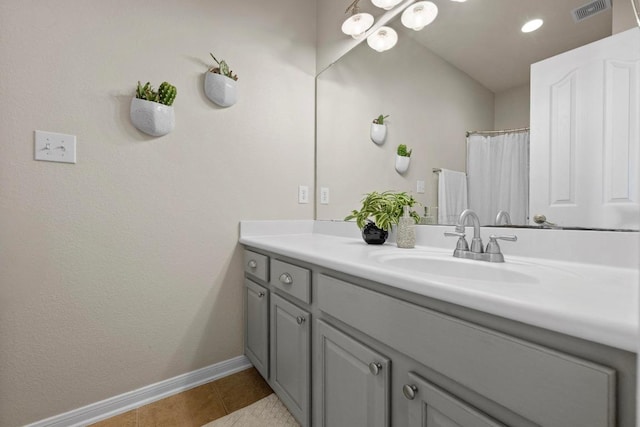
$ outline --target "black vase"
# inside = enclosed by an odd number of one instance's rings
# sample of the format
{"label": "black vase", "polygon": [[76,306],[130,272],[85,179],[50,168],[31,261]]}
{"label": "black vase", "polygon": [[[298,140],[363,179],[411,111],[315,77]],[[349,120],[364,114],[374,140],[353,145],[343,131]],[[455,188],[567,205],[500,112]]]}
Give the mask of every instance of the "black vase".
{"label": "black vase", "polygon": [[379,245],[385,243],[388,236],[388,232],[376,226],[374,222],[369,222],[362,230],[362,236],[365,242],[369,244],[375,244]]}

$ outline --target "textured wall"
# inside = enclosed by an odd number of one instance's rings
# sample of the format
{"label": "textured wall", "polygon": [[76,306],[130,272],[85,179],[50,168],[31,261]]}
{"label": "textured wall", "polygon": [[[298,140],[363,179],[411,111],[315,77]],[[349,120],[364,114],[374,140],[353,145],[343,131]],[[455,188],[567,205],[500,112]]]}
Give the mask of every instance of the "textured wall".
{"label": "textured wall", "polygon": [[[313,183],[315,35],[315,0],[287,0],[227,2],[192,0],[169,2],[158,0],[129,1],[65,0],[55,1],[7,0],[0,2],[0,130],[2,134],[0,160],[0,426],[16,426],[48,417],[242,354],[243,342],[241,255],[237,242],[239,219],[312,219],[313,205],[297,205],[297,185]],[[161,139],[144,136],[129,123],[129,105],[137,80],[158,84],[165,79],[178,87],[175,131]],[[202,94],[203,74],[210,62],[209,51],[228,60],[239,76],[240,101],[230,109],[219,109]],[[35,129],[76,134],[78,164],[74,165],[33,161],[33,133]],[[293,10],[299,19],[289,19]]]}

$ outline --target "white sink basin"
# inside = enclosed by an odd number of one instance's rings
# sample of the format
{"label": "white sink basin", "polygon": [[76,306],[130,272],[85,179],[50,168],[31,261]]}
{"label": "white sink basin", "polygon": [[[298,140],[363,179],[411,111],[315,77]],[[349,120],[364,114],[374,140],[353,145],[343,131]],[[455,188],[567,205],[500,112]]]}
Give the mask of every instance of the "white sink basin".
{"label": "white sink basin", "polygon": [[509,261],[504,263],[497,263],[462,259],[440,253],[414,250],[410,254],[403,251],[381,252],[370,254],[373,259],[389,268],[402,270],[423,275],[428,275],[472,281],[482,281],[508,283],[512,284],[521,283],[531,284],[538,283],[542,280],[567,278],[569,276],[576,278],[575,274],[557,268],[531,263]]}

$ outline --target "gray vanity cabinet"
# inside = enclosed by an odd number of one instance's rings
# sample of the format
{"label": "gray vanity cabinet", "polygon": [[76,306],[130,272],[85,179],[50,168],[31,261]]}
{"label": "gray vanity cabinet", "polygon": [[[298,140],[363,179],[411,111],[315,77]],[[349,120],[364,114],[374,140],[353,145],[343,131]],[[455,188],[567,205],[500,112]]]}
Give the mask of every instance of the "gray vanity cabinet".
{"label": "gray vanity cabinet", "polygon": [[403,387],[404,397],[409,400],[408,409],[408,427],[506,427],[505,425],[494,420],[450,394],[413,373],[408,373],[408,381]]}
{"label": "gray vanity cabinet", "polygon": [[323,321],[317,320],[315,335],[317,337],[316,350],[320,372],[319,376],[321,397],[317,401],[321,406],[315,410],[315,426],[330,427],[336,426],[365,427],[389,427],[390,408],[390,360]]}
{"label": "gray vanity cabinet", "polygon": [[270,323],[271,347],[270,384],[279,397],[303,427],[309,426],[310,402],[310,314],[304,310],[277,295],[272,294],[270,307],[271,315]]}
{"label": "gray vanity cabinet", "polygon": [[636,354],[580,340],[390,288],[362,278],[349,276],[275,254],[270,256],[246,250],[245,255],[246,323],[245,353],[302,427],[380,426],[475,427],[503,426],[516,427],[631,427],[635,419],[636,373]]}
{"label": "gray vanity cabinet", "polygon": [[268,379],[269,375],[269,305],[268,301],[269,297],[269,290],[248,279],[245,279],[245,353],[251,362],[264,378]]}

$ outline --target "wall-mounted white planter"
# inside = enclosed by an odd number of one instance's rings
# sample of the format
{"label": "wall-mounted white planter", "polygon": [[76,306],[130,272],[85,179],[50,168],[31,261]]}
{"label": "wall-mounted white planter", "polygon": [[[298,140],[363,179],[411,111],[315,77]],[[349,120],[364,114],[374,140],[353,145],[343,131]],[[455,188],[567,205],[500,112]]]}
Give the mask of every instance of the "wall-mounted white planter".
{"label": "wall-mounted white planter", "polygon": [[173,106],[169,106],[155,102],[141,99],[133,97],[130,109],[130,117],[132,122],[136,128],[145,133],[154,136],[162,136],[167,134],[173,130],[175,126],[175,118]]}
{"label": "wall-mounted white planter", "polygon": [[382,145],[385,141],[387,132],[387,128],[386,124],[381,124],[371,123],[370,133],[370,137],[372,141],[378,145]]}
{"label": "wall-mounted white planter", "polygon": [[396,171],[400,174],[404,174],[409,169],[410,161],[410,157],[396,155],[395,167]]}
{"label": "wall-mounted white planter", "polygon": [[204,87],[206,96],[214,103],[222,107],[228,107],[234,105],[237,100],[237,83],[235,80],[220,74],[207,71],[205,75]]}

